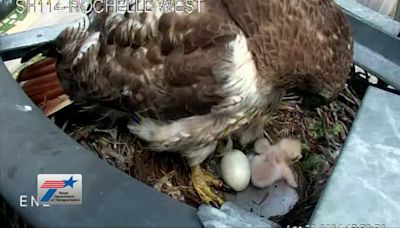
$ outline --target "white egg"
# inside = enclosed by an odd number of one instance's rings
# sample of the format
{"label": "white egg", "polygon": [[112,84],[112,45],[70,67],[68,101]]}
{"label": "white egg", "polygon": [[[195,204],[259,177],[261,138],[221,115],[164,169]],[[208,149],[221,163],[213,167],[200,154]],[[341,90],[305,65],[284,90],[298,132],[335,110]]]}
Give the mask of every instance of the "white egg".
{"label": "white egg", "polygon": [[227,152],[222,159],[221,164],[221,169],[222,177],[227,185],[229,185],[233,190],[238,191],[242,191],[249,185],[251,173],[250,175],[250,167],[249,162],[245,154],[238,150],[232,150]]}

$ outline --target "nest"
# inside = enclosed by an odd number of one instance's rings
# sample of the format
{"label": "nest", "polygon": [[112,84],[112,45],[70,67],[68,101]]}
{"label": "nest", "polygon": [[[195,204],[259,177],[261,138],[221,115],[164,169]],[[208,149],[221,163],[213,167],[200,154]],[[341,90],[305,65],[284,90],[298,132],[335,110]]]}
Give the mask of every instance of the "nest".
{"label": "nest", "polygon": [[[300,108],[301,98],[291,94],[285,97],[277,113],[266,123],[265,136],[273,143],[284,137],[294,137],[302,140],[303,150],[303,159],[292,168],[297,172],[299,179],[299,201],[293,209],[285,216],[272,218],[283,226],[294,224],[303,225],[308,223],[316,204],[339,155],[366,89],[370,84],[368,80],[368,74],[358,71],[353,67],[351,78],[337,100],[312,112],[306,112]],[[105,161],[157,190],[166,194],[175,199],[195,207],[201,205],[201,200],[196,193],[190,181],[190,169],[183,158],[178,153],[159,153],[146,150],[141,141],[136,138],[125,129],[116,127],[111,129],[101,129],[98,124],[86,120],[82,111],[71,105],[49,117],[63,130],[83,146]],[[213,172],[212,168],[216,158],[211,158],[205,162],[204,167]],[[93,119],[91,115],[87,119]]]}
{"label": "nest", "polygon": [[[349,132],[351,125],[354,120],[366,87],[360,85],[352,80],[348,84],[337,100],[312,112],[305,112],[300,108],[301,98],[290,94],[285,97],[277,113],[266,123],[265,136],[273,143],[284,137],[294,137],[302,140],[303,150],[303,159],[293,167],[298,173],[300,185],[299,190],[300,200],[292,211],[285,216],[272,219],[284,225],[289,224],[307,224],[334,165]],[[128,132],[117,128],[109,129],[99,129],[98,125],[79,122],[74,121],[72,110],[67,108],[51,117],[64,131],[82,145],[102,159],[146,184],[153,187],[157,190],[166,194],[175,199],[195,207],[201,205],[201,200],[196,193],[190,181],[190,169],[183,158],[179,154],[166,152],[160,153],[149,151],[142,145],[140,141]],[[209,171],[214,172],[209,164],[216,161],[212,158],[205,162],[205,166]],[[359,77],[358,73],[352,71],[352,78]]]}

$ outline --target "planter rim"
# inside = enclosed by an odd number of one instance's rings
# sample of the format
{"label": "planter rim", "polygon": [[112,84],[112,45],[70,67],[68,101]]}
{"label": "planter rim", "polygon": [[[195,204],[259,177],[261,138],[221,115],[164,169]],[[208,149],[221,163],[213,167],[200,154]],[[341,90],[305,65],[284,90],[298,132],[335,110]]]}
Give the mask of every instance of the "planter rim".
{"label": "planter rim", "polygon": [[[0,170],[0,193],[8,203],[17,212],[30,224],[36,227],[96,227],[100,226],[119,227],[126,226],[145,227],[202,227],[195,210],[196,209],[169,197],[140,182],[116,168],[108,164],[83,147],[67,135],[47,118],[42,112],[26,95],[7,70],[0,57]],[[37,195],[37,174],[82,174],[82,205],[55,205],[48,207],[30,207],[29,197]],[[20,195],[26,195],[28,199],[28,207],[20,207]]]}

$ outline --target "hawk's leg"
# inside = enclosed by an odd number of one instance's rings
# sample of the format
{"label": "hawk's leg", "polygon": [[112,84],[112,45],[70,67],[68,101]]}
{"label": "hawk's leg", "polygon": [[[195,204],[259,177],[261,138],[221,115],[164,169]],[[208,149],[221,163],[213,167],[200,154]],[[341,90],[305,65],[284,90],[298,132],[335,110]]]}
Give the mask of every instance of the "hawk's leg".
{"label": "hawk's leg", "polygon": [[191,167],[191,178],[193,186],[200,197],[204,203],[211,205],[220,206],[225,202],[222,197],[217,194],[215,188],[220,188],[223,186],[223,182],[219,179],[209,172],[201,168],[200,165],[211,153],[215,151],[218,143],[214,141],[214,143],[208,145],[200,148],[196,150],[188,150],[184,155],[187,159],[189,164]]}
{"label": "hawk's leg", "polygon": [[192,183],[196,191],[204,203],[220,206],[225,202],[222,196],[218,195],[218,193],[216,193],[212,187],[216,187],[220,188],[223,186],[223,182],[219,179],[210,173],[200,167],[200,165],[194,165],[196,166],[192,166],[192,175],[191,177]]}
{"label": "hawk's leg", "polygon": [[238,130],[235,134],[239,139],[240,144],[243,148],[247,146],[248,144],[252,143],[261,138],[263,138],[264,134],[264,129],[265,123],[266,121],[262,118],[258,118],[254,120],[253,120],[251,124]]}

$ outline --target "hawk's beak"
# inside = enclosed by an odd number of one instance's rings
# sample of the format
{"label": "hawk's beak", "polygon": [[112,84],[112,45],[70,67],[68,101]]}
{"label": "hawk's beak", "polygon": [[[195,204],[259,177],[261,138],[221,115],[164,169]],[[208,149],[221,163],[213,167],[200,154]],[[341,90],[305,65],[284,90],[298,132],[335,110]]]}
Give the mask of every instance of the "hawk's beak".
{"label": "hawk's beak", "polygon": [[304,95],[303,100],[301,106],[304,110],[309,111],[313,111],[317,108],[328,104],[333,101],[332,100],[331,98],[326,98],[318,94],[309,94],[305,96]]}

